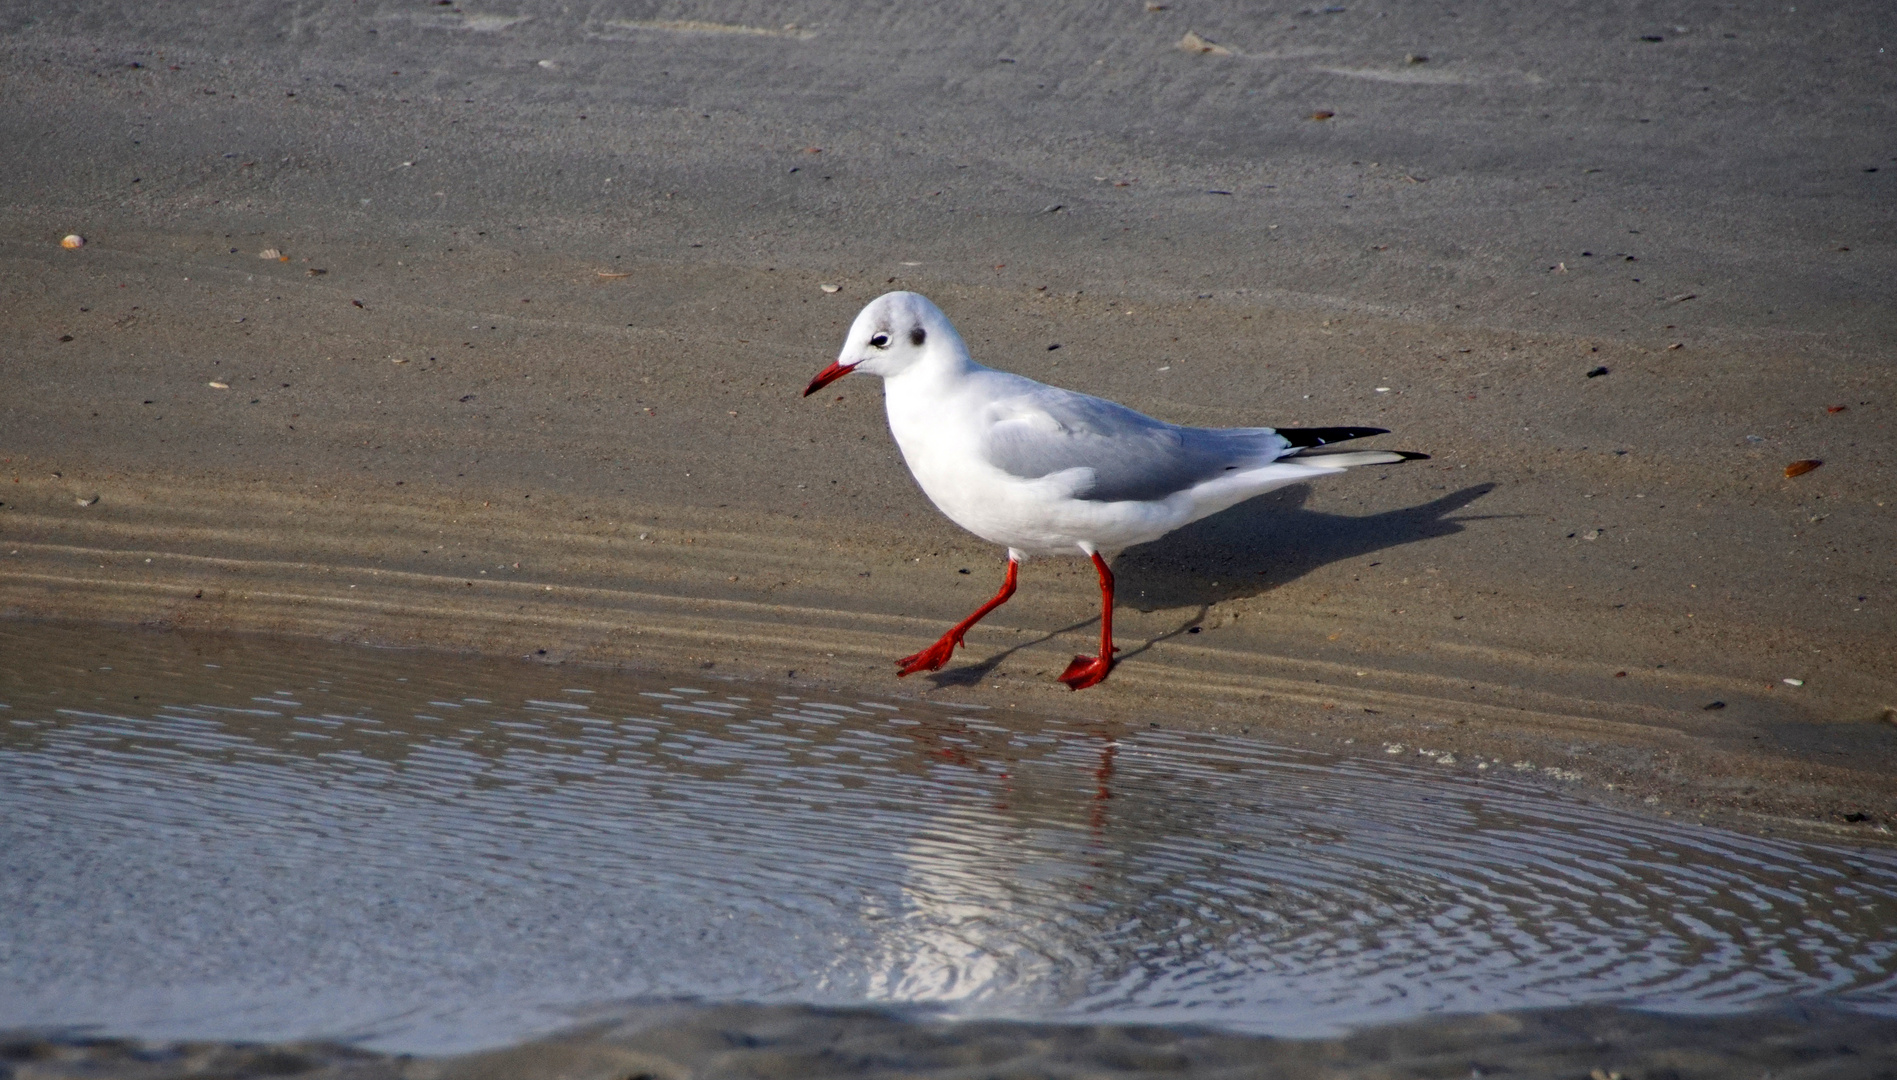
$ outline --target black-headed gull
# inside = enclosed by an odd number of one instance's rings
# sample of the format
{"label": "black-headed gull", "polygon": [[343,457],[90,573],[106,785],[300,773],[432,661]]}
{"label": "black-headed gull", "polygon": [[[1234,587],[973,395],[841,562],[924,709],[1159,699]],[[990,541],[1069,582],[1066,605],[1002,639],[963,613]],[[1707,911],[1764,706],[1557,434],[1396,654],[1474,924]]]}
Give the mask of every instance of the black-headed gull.
{"label": "black-headed gull", "polygon": [[1009,564],[1000,592],[925,650],[897,661],[903,676],[945,666],[968,629],[1014,594],[1019,563],[1030,554],[1083,554],[1092,560],[1102,591],[1100,655],[1076,657],[1058,678],[1076,691],[1102,681],[1112,668],[1113,577],[1103,557],[1159,537],[1264,492],[1359,465],[1394,463],[1428,456],[1411,452],[1323,450],[1330,443],[1386,432],[1369,426],[1305,429],[1183,427],[1156,420],[1112,402],[977,365],[945,313],[920,294],[898,291],[874,299],[855,318],[838,359],[809,382],[805,396],[856,370],[883,376],[888,426],[922,492],[952,521],[981,538],[1008,547]]}

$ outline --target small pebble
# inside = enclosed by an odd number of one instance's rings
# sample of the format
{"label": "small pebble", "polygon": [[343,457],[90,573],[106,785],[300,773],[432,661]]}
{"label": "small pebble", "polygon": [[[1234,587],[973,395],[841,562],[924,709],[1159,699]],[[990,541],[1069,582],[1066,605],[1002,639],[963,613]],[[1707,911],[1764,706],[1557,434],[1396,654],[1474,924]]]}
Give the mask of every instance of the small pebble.
{"label": "small pebble", "polygon": [[1609,368],[1602,366],[1598,366],[1586,372],[1586,377],[1591,379],[1609,374]]}
{"label": "small pebble", "polygon": [[1787,478],[1791,478],[1803,475],[1812,471],[1821,466],[1823,462],[1818,459],[1806,459],[1793,462],[1785,467],[1784,474]]}
{"label": "small pebble", "polygon": [[77,234],[70,234],[61,239],[61,244],[62,248],[70,250],[76,250],[85,246],[86,241],[83,237]]}
{"label": "small pebble", "polygon": [[1785,678],[1781,680],[1784,684],[1795,687],[1801,687],[1805,684],[1803,679]]}
{"label": "small pebble", "polygon": [[222,381],[214,381],[207,382],[209,387],[222,390],[229,389],[229,385]]}
{"label": "small pebble", "polygon": [[827,294],[834,294],[840,291],[841,287],[840,285],[826,283],[820,285],[820,290]]}
{"label": "small pebble", "polygon": [[1232,50],[1207,39],[1194,32],[1187,32],[1178,42],[1176,47],[1183,51],[1205,55],[1228,56],[1234,55]]}

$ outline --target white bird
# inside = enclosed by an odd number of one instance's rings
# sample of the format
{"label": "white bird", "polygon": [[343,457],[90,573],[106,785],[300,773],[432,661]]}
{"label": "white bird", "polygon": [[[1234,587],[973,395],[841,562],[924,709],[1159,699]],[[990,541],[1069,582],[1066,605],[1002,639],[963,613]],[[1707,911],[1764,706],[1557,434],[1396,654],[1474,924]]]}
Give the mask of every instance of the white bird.
{"label": "white bird", "polygon": [[1030,554],[1086,555],[1098,573],[1102,596],[1100,655],[1075,657],[1058,679],[1076,690],[1100,683],[1112,669],[1113,577],[1104,558],[1276,488],[1362,465],[1394,463],[1428,456],[1411,452],[1326,450],[1325,444],[1383,433],[1386,429],[1363,427],[1300,429],[1183,427],[1152,419],[1119,404],[977,365],[944,312],[920,294],[898,291],[876,298],[857,315],[837,360],[813,378],[805,396],[858,369],[883,377],[889,429],[918,485],[940,511],[967,531],[1009,549],[1005,582],[995,596],[926,649],[898,661],[901,676],[944,667],[970,627],[1014,594],[1019,564]]}

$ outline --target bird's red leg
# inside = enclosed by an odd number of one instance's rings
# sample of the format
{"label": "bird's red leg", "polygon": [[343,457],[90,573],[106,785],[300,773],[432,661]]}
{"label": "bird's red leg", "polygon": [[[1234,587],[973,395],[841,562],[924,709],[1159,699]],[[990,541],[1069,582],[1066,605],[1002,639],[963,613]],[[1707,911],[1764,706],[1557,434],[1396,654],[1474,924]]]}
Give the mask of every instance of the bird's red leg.
{"label": "bird's red leg", "polygon": [[1112,619],[1114,600],[1114,578],[1102,557],[1096,552],[1090,555],[1098,574],[1102,596],[1101,635],[1101,651],[1099,656],[1076,656],[1058,679],[1076,690],[1096,685],[1107,677],[1112,667],[1112,654],[1116,651],[1112,643]]}
{"label": "bird's red leg", "polygon": [[997,594],[972,614],[954,626],[932,645],[925,650],[899,660],[899,677],[926,671],[938,670],[949,662],[956,647],[962,645],[965,632],[986,615],[1009,599],[1016,589],[1018,561],[1010,558],[1004,582]]}

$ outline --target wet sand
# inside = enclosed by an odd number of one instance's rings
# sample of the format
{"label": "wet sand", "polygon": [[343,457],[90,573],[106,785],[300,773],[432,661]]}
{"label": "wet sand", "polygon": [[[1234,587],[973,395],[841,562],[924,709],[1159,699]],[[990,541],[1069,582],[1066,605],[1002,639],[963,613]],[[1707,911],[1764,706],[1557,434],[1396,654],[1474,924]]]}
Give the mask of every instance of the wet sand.
{"label": "wet sand", "polygon": [[[0,6],[0,140],[0,289],[0,614],[292,634],[739,675],[789,686],[867,687],[1051,714],[1238,731],[1329,749],[1425,746],[1531,762],[1552,778],[1677,815],[1880,842],[1897,816],[1897,663],[1892,530],[1893,191],[1884,7],[1689,6],[1664,21],[1577,4],[1519,12],[1211,7],[866,11],[839,4],[679,6],[639,13],[387,3],[179,10],[101,3],[59,13]],[[900,466],[869,379],[798,400],[861,302],[893,286],[925,291],[951,314],[981,360],[1194,424],[1377,424],[1433,460],[1290,489],[1121,556],[1123,663],[1106,686],[1075,696],[1051,679],[1091,639],[1094,583],[1078,562],[1040,562],[944,674],[895,683],[890,666],[989,594],[1002,558],[935,515]],[[1189,30],[1230,54],[1176,48]]]}
{"label": "wet sand", "polygon": [[278,1045],[171,1043],[0,1033],[0,1058],[19,1080],[91,1076],[138,1080],[187,1074],[241,1077],[290,1075],[339,1080],[478,1080],[490,1078],[612,1080],[641,1076],[662,1080],[697,1076],[1112,1077],[1162,1076],[1251,1077],[1294,1075],[1376,1078],[1399,1076],[1665,1076],[1705,1080],[1758,1073],[1801,1080],[1885,1075],[1897,1062],[1891,1022],[1817,1007],[1737,1017],[1683,1018],[1604,1008],[1492,1014],[1371,1029],[1344,1038],[1275,1041],[1180,1028],[1035,1025],[986,1022],[946,1024],[863,1010],[665,1004],[631,1008],[574,1034],[503,1050],[445,1058],[409,1058],[320,1043]]}

